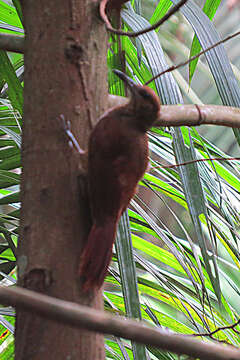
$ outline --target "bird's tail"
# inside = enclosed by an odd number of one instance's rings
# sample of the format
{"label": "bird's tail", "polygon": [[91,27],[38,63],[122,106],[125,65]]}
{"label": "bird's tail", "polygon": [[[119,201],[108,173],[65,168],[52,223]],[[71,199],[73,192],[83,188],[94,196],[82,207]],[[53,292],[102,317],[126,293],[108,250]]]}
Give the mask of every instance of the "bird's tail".
{"label": "bird's tail", "polygon": [[94,223],[89,234],[88,239],[80,259],[80,267],[79,274],[81,278],[82,282],[82,289],[85,291],[96,288],[100,288],[102,285],[107,272],[108,266],[111,260],[113,243],[114,243],[116,228],[116,221],[113,221],[113,219],[109,219],[104,225],[98,226]]}

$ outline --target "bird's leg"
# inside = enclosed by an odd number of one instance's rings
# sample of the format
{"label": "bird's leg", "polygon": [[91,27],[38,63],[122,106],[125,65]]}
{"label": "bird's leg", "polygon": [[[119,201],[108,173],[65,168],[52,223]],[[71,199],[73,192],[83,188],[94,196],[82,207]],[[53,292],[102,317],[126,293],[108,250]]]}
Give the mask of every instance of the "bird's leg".
{"label": "bird's leg", "polygon": [[85,202],[89,208],[88,192],[87,173],[87,152],[82,149],[79,145],[76,139],[71,130],[71,124],[69,120],[66,120],[63,114],[60,114],[58,119],[61,123],[61,125],[68,140],[68,143],[71,148],[71,149],[75,147],[77,151],[82,157],[81,162],[82,166],[79,168],[78,179],[78,184],[80,195]]}
{"label": "bird's leg", "polygon": [[72,148],[75,147],[75,148],[80,155],[84,155],[85,153],[85,152],[79,145],[76,139],[71,130],[71,124],[69,120],[66,120],[63,114],[60,114],[59,118],[61,122],[65,133],[68,138],[68,142],[70,147]]}

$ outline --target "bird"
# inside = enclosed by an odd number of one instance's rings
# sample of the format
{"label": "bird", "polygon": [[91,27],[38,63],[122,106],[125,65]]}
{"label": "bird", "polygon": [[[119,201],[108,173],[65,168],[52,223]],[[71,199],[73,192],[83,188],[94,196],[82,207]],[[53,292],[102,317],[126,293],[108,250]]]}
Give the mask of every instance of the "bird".
{"label": "bird", "polygon": [[125,83],[131,94],[130,100],[127,104],[115,107],[107,111],[102,115],[90,134],[88,146],[88,167],[87,171],[88,185],[88,191],[92,221],[92,225],[85,245],[81,255],[79,273],[82,283],[83,291],[93,291],[102,287],[112,256],[112,251],[119,219],[128,206],[130,201],[136,192],[138,183],[144,175],[148,165],[148,156],[149,156],[147,131],[152,127],[157,119],[160,109],[160,100],[153,90],[147,86],[137,84],[129,77],[118,69],[112,71]]}

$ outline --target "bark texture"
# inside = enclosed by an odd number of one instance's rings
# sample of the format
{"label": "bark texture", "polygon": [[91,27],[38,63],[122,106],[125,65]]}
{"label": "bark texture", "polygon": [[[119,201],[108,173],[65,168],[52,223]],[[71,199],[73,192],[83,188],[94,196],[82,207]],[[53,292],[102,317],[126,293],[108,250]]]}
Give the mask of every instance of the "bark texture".
{"label": "bark texture", "polygon": [[[23,144],[22,157],[23,161],[21,227],[18,256],[19,285],[55,297],[91,306],[98,309],[102,307],[102,294],[82,294],[77,275],[81,250],[86,239],[90,224],[87,200],[81,174],[86,160],[69,146],[59,115],[63,114],[66,119],[71,121],[71,129],[77,138],[82,149],[86,149],[88,137],[91,129],[99,116],[106,108],[107,96],[106,61],[107,41],[105,28],[98,15],[98,2],[93,0],[60,0],[50,1],[22,0],[26,34],[25,49],[25,90]],[[17,313],[16,332],[16,360],[61,359],[100,360],[105,358],[102,335],[67,327],[31,314],[26,313],[19,309]]]}

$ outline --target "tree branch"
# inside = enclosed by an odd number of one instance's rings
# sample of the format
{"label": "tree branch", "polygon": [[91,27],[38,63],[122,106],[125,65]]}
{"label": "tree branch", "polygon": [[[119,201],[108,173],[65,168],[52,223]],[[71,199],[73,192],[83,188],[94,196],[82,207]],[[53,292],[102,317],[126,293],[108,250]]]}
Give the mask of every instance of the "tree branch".
{"label": "tree branch", "polygon": [[20,35],[17,35],[0,33],[0,49],[3,50],[7,51],[20,53],[24,53],[24,36]]}
{"label": "tree branch", "polygon": [[65,301],[25,289],[17,287],[0,287],[0,303],[7,305],[11,305],[25,310],[55,321],[61,323],[75,327],[84,328],[90,331],[99,332],[125,338],[153,346],[179,354],[184,354],[201,359],[222,360],[230,359],[233,360],[239,360],[240,356],[240,350],[233,347],[200,341],[183,335],[178,335],[162,329],[150,327],[141,322],[130,320],[116,316],[112,316],[101,311],[74,303]]}
{"label": "tree branch", "polygon": [[[215,105],[184,105],[162,105],[160,111],[159,116],[155,125],[156,127],[165,126],[172,126],[174,127],[183,126],[216,125],[221,126],[225,126],[233,128],[240,128],[240,108],[231,107],[227,106]],[[109,95],[108,101],[109,107],[120,106],[125,104],[129,99],[122,97],[113,95]]]}
{"label": "tree branch", "polygon": [[169,105],[161,106],[159,117],[156,122],[155,126],[171,126],[175,127],[180,126],[191,126],[208,125],[212,125],[225,126],[235,128],[240,128],[240,108],[228,107],[229,106],[207,105],[192,105]]}
{"label": "tree branch", "polygon": [[117,35],[132,37],[136,37],[151,31],[157,28],[161,25],[166,21],[182,7],[188,0],[182,0],[171,8],[170,9],[160,20],[151,26],[148,27],[136,32],[127,32],[113,28],[109,20],[108,19],[106,12],[106,8],[108,3],[112,1],[109,0],[102,0],[100,4],[100,15],[105,24],[106,28],[108,31]]}

